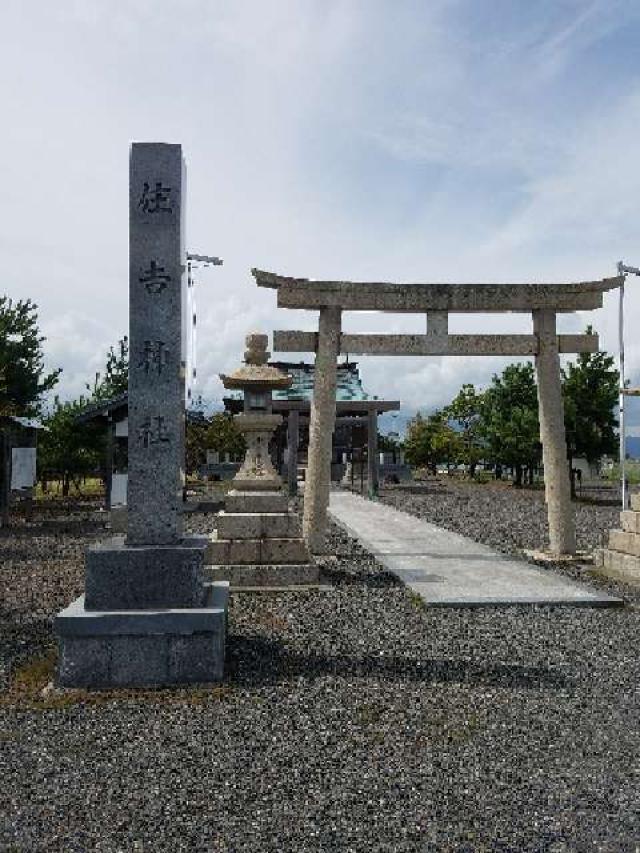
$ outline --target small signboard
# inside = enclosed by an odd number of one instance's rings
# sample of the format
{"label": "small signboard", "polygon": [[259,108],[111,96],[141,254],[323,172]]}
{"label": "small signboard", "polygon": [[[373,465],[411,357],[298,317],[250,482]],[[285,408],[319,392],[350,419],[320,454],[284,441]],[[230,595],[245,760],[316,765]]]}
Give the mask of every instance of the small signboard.
{"label": "small signboard", "polygon": [[36,447],[24,447],[22,448],[12,448],[11,490],[20,490],[33,488],[36,482]]}
{"label": "small signboard", "polygon": [[124,473],[114,473],[112,476],[111,491],[111,506],[125,506],[127,503],[127,482],[128,476]]}

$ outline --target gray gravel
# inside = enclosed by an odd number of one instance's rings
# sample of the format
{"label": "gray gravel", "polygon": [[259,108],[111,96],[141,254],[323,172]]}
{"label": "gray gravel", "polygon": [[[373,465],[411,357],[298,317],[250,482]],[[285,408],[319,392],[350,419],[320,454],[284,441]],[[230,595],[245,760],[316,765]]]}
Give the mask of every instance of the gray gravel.
{"label": "gray gravel", "polygon": [[[634,851],[640,843],[637,654],[639,611],[533,607],[480,610],[427,610],[341,532],[332,532],[336,559],[325,561],[330,592],[232,596],[227,678],[223,690],[82,695],[31,702],[8,689],[0,706],[0,849],[27,851],[507,851]],[[86,515],[77,515],[0,532],[3,588],[8,591],[2,605],[2,662],[8,672],[51,648],[51,615],[82,588],[82,546],[104,531]],[[212,518],[192,519],[199,530],[210,525]]]}

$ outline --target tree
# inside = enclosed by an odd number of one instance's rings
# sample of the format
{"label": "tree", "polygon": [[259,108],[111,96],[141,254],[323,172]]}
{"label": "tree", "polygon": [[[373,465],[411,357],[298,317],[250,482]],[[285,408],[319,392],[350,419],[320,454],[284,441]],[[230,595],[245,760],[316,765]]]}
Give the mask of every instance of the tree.
{"label": "tree", "polygon": [[14,301],[5,296],[0,296],[0,414],[36,415],[40,413],[43,396],[56,386],[61,368],[46,374],[44,366],[43,344],[46,339],[39,333],[37,307],[30,299]]}
{"label": "tree", "polygon": [[208,420],[201,422],[188,422],[186,434],[186,471],[193,471],[206,462],[206,450],[214,450],[220,453],[228,453],[235,457],[242,457],[246,448],[245,441],[231,416],[226,413],[216,413]]}
{"label": "tree", "polygon": [[437,411],[426,419],[419,413],[409,422],[405,442],[405,452],[407,460],[411,465],[428,467],[434,470],[437,463],[444,460],[448,464],[455,459],[459,452],[460,440],[456,433],[448,424],[444,411]]}
{"label": "tree", "polygon": [[93,387],[87,385],[92,401],[102,402],[119,396],[128,391],[129,353],[129,346],[128,337],[124,336],[117,344],[117,349],[111,346],[107,354],[104,374],[98,373],[96,375]]}
{"label": "tree", "polygon": [[[619,375],[614,366],[614,358],[604,353],[581,353],[575,362],[570,362],[562,372],[567,450],[570,463],[577,456],[583,456],[590,464],[596,462],[604,455],[615,455],[618,449],[617,426],[614,410],[618,402],[618,391]],[[586,330],[586,334],[593,334],[593,329],[589,326]]]}
{"label": "tree", "polygon": [[449,420],[455,422],[459,429],[458,435],[459,457],[458,461],[468,466],[471,478],[475,476],[475,468],[484,455],[484,445],[480,431],[481,414],[483,402],[483,395],[476,392],[474,384],[464,384],[454,399],[444,410]]}
{"label": "tree", "polygon": [[513,468],[516,486],[522,484],[523,471],[526,466],[531,477],[534,468],[539,464],[541,449],[539,437],[538,402],[533,366],[529,364],[513,364],[507,366],[501,376],[493,375],[491,386],[484,392],[478,433],[485,439],[488,455],[496,465],[506,465]]}
{"label": "tree", "polygon": [[106,437],[104,427],[97,422],[82,424],[77,422],[77,417],[86,409],[88,401],[82,397],[78,400],[63,402],[56,398],[51,412],[45,420],[46,429],[39,440],[39,452],[38,465],[41,477],[59,476],[62,481],[62,495],[68,496],[72,481],[79,492],[80,478],[103,468],[105,457],[105,447]]}

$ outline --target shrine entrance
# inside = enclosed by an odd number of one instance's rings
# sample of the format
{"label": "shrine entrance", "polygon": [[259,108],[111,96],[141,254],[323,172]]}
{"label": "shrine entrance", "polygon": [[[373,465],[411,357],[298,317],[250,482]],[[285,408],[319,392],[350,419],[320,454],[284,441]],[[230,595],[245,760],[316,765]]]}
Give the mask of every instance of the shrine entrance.
{"label": "shrine entrance", "polygon": [[[535,361],[549,531],[549,549],[556,556],[576,553],[575,521],[571,502],[570,475],[567,457],[559,353],[596,353],[599,343],[597,334],[557,335],[556,314],[602,308],[604,293],[621,286],[622,277],[572,283],[463,284],[459,283],[368,283],[344,281],[319,281],[288,277],[255,269],[251,271],[258,286],[277,290],[277,307],[319,311],[318,332],[274,331],[273,350],[281,352],[315,352],[316,363],[303,524],[304,536],[312,553],[324,553],[331,479],[331,451],[334,426],[337,360],[340,353],[349,355],[532,356]],[[343,311],[370,311],[426,314],[426,334],[342,334]],[[448,313],[495,313],[499,312],[531,313],[533,326],[531,334],[448,334]]]}

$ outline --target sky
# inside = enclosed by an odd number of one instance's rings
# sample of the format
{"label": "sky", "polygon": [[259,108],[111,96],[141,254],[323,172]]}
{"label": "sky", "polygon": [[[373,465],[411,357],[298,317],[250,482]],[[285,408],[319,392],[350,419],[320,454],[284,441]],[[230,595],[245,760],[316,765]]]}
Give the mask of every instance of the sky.
{"label": "sky", "polygon": [[[128,326],[128,160],[131,141],[181,142],[188,169],[187,250],[223,257],[224,266],[197,271],[198,391],[209,403],[221,400],[223,390],[217,374],[232,371],[241,361],[246,333],[317,326],[317,313],[276,309],[275,291],[255,287],[251,267],[307,278],[388,281],[580,281],[612,276],[618,259],[640,266],[640,3],[633,0],[300,0],[4,0],[0,6],[0,102],[2,106],[0,224],[1,293],[37,302],[48,366],[64,368],[58,391],[65,398],[80,394]],[[506,358],[360,358],[365,387],[372,395],[401,400],[404,412],[428,411],[449,401],[464,381],[484,387]],[[560,332],[579,331],[592,322],[605,350],[617,351],[617,294],[613,292],[601,311],[559,317]],[[343,320],[346,331],[424,332],[424,316],[349,312]],[[640,278],[629,278],[627,290],[627,362],[632,381],[640,385]],[[531,331],[527,315],[453,316],[450,331]],[[640,399],[629,401],[629,418],[640,435]]]}

